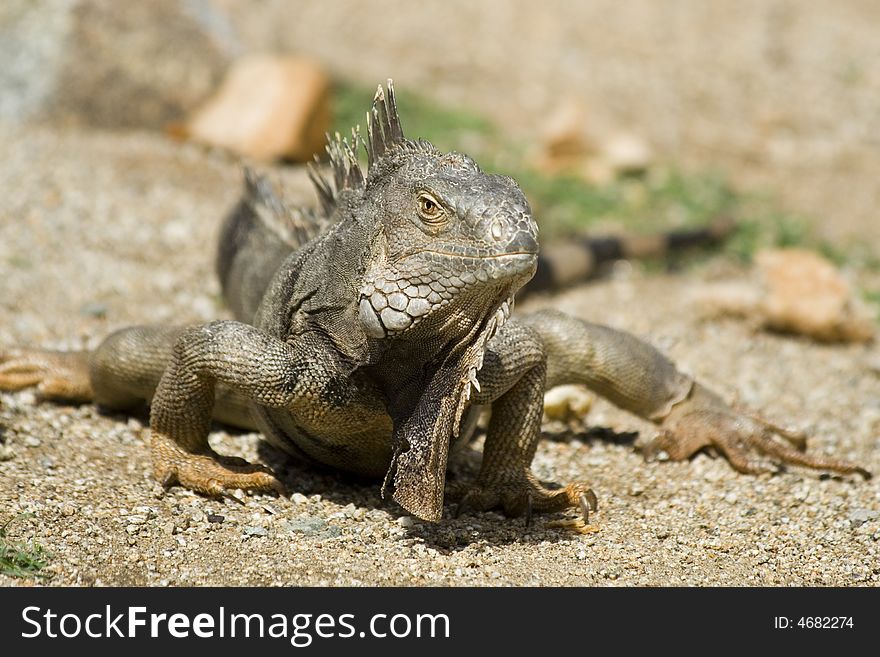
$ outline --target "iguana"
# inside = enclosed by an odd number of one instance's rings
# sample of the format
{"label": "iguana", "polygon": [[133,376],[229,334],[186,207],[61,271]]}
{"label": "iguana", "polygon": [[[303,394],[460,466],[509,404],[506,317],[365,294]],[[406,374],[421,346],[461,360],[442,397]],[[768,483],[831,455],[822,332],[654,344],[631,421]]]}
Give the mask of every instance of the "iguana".
{"label": "iguana", "polygon": [[[508,516],[582,508],[586,515],[596,499],[585,482],[545,488],[529,470],[539,441],[544,390],[562,383],[583,383],[622,408],[659,425],[651,448],[683,460],[703,448],[717,448],[739,472],[756,473],[787,463],[840,473],[869,474],[857,465],[805,452],[805,437],[727,405],[717,394],[680,371],[654,347],[626,333],[548,310],[511,318],[515,293],[535,274],[539,256],[536,223],[524,194],[511,178],[483,172],[470,157],[456,152],[442,153],[428,142],[404,137],[391,80],[375,94],[365,136],[329,139],[330,176],[310,170],[320,203],[315,211],[289,207],[262,177],[247,172],[244,197],[223,224],[217,264],[224,295],[237,319],[186,327],[137,326],[116,331],[91,353],[14,349],[1,358],[0,388],[10,390],[36,384],[42,397],[92,402],[119,411],[150,403],[150,441],[154,476],[167,487],[175,483],[207,495],[223,495],[234,489],[281,492],[285,489],[268,468],[214,453],[207,440],[212,417],[239,427],[258,428],[270,442],[288,453],[358,474],[385,479],[381,489],[415,517],[440,521],[446,492],[474,511],[501,508]],[[447,457],[452,445],[468,439],[481,407],[492,408],[477,480],[453,486],[446,483]],[[367,150],[366,172],[357,161],[361,144]]]}

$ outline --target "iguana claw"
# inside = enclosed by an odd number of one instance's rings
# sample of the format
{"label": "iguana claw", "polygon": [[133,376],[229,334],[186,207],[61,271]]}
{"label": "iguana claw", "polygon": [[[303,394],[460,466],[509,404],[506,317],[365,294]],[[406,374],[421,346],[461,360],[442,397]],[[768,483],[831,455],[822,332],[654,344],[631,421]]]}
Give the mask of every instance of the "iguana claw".
{"label": "iguana claw", "polygon": [[238,457],[222,456],[212,451],[204,453],[191,453],[184,450],[171,440],[157,432],[152,431],[152,452],[154,476],[165,488],[177,483],[196,492],[216,497],[230,497],[229,491],[237,489],[261,492],[273,492],[281,495],[285,494],[285,487],[266,466],[252,464]]}
{"label": "iguana claw", "polygon": [[831,457],[806,453],[806,436],[803,432],[780,426],[748,412],[729,406],[713,392],[696,383],[690,396],[675,406],[667,417],[662,420],[660,432],[643,451],[649,458],[663,452],[672,460],[684,460],[704,448],[714,448],[721,452],[735,470],[748,474],[775,473],[791,465],[843,474],[858,474],[867,479],[872,474],[861,466]]}
{"label": "iguana claw", "polygon": [[598,507],[598,501],[596,496],[592,489],[589,489],[579,496],[579,503],[583,519],[585,523],[589,523],[590,512],[595,512]]}
{"label": "iguana claw", "polygon": [[39,399],[77,403],[91,401],[93,394],[89,379],[88,352],[67,352],[26,348],[16,348],[0,354],[0,390],[15,391],[36,386]]}
{"label": "iguana claw", "polygon": [[528,527],[533,513],[549,513],[561,511],[571,508],[579,508],[584,516],[584,521],[588,521],[590,510],[595,511],[597,507],[597,498],[592,489],[582,483],[574,483],[558,489],[549,489],[526,476],[522,480],[464,485],[447,485],[446,496],[458,503],[454,514],[456,518],[465,510],[483,511],[499,508],[509,517],[524,516]]}

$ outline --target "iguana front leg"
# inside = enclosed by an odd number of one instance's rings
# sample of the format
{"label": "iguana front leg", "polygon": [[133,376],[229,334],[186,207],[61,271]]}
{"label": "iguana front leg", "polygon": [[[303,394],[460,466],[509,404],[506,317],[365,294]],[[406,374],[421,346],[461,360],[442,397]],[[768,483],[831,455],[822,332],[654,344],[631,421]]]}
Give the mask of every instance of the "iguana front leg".
{"label": "iguana front leg", "polygon": [[744,410],[731,407],[712,391],[677,370],[672,362],[653,347],[629,334],[606,327],[585,322],[562,313],[546,311],[520,318],[541,336],[548,362],[548,387],[566,383],[585,384],[620,407],[659,425],[660,432],[648,449],[648,454],[663,451],[673,460],[684,460],[703,448],[717,448],[736,470],[747,473],[772,471],[787,464],[845,474],[857,473],[867,477],[871,475],[864,468],[841,460],[805,453],[806,439],[804,435],[772,424]]}
{"label": "iguana front leg", "polygon": [[481,391],[472,397],[474,404],[492,404],[492,416],[487,433],[481,470],[473,485],[449,485],[448,496],[480,511],[500,507],[511,516],[530,511],[554,511],[580,506],[587,516],[587,506],[595,506],[595,497],[585,484],[578,482],[551,491],[538,483],[530,469],[538,442],[544,389],[565,383],[582,383],[624,409],[658,424],[661,430],[647,451],[663,450],[674,460],[686,459],[702,448],[715,447],[741,472],[754,473],[770,470],[768,463],[789,464],[845,474],[856,473],[869,477],[867,470],[845,461],[805,453],[805,437],[727,405],[719,396],[676,369],[672,362],[652,346],[627,333],[582,321],[559,312],[542,312],[509,321],[488,346],[479,379]]}
{"label": "iguana front leg", "polygon": [[151,419],[151,442],[154,476],[165,485],[178,484],[201,493],[218,496],[230,489],[240,489],[282,492],[284,487],[267,468],[219,455],[210,448],[207,442],[216,385],[223,384],[238,395],[266,408],[288,408],[298,396],[315,393],[323,381],[333,375],[330,364],[321,354],[302,346],[298,349],[252,326],[233,321],[218,321],[185,330],[178,339],[169,365],[161,379],[152,402]]}
{"label": "iguana front leg", "polygon": [[113,333],[93,352],[57,352],[34,349],[12,350],[0,359],[0,389],[18,389],[32,385],[56,391],[73,390],[77,396],[57,394],[53,397],[71,401],[92,401],[112,409],[126,411],[144,403],[151,404],[151,446],[155,478],[167,486],[175,483],[214,496],[235,488],[255,490],[282,490],[281,484],[266,468],[216,454],[207,444],[211,417],[247,428],[255,426],[244,405],[248,400],[269,408],[284,408],[299,395],[317,395],[322,384],[336,375],[331,359],[321,348],[298,344],[297,349],[251,326],[231,321],[223,321],[195,327],[133,327]]}
{"label": "iguana front leg", "polygon": [[595,510],[595,496],[587,484],[578,482],[556,489],[545,488],[530,470],[540,437],[547,364],[540,336],[533,329],[510,320],[489,343],[479,376],[480,390],[471,397],[475,404],[492,404],[492,414],[484,445],[482,462],[476,483],[449,485],[447,492],[452,499],[460,502],[459,509],[468,508],[483,510],[499,507],[508,515],[514,516],[536,512],[553,512],[580,505],[586,517],[591,506]]}
{"label": "iguana front leg", "polygon": [[[176,342],[186,328],[170,326],[131,326],[112,333],[93,351],[62,351],[33,348],[14,348],[0,354],[0,390],[14,391],[34,386],[40,399],[66,403],[94,402],[100,407],[114,411],[129,412],[140,410],[150,403],[163,373],[171,360]],[[213,419],[251,431],[257,429],[245,401],[223,385],[216,390]]]}

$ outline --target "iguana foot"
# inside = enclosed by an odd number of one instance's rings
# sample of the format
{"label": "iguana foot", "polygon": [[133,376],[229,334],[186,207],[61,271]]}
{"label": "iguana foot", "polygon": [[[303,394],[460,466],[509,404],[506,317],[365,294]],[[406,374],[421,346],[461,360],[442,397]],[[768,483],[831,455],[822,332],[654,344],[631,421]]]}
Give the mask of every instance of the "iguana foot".
{"label": "iguana foot", "polygon": [[151,442],[154,477],[167,488],[176,483],[196,492],[212,496],[223,496],[236,489],[284,494],[285,489],[283,485],[274,475],[270,469],[264,466],[251,464],[242,458],[219,455],[209,448],[200,453],[187,452],[161,433],[152,430]]}
{"label": "iguana foot", "polygon": [[41,399],[80,403],[92,400],[93,393],[89,380],[88,351],[67,352],[23,348],[19,348],[0,354],[0,390],[15,391],[36,386],[38,395]]}
{"label": "iguana foot", "polygon": [[802,432],[785,428],[748,413],[731,407],[705,387],[695,384],[693,392],[687,399],[679,403],[663,421],[661,431],[643,451],[649,457],[665,452],[671,460],[685,460],[703,448],[717,448],[737,471],[750,474],[777,472],[787,465],[792,465],[842,474],[857,474],[870,479],[871,473],[857,465],[830,457],[806,453],[806,435]]}
{"label": "iguana foot", "polygon": [[589,513],[597,509],[597,499],[595,493],[586,484],[574,483],[558,489],[549,489],[542,486],[530,477],[525,477],[501,482],[465,484],[448,484],[446,493],[447,497],[458,504],[455,514],[456,516],[466,510],[485,511],[500,507],[508,517],[526,515],[526,525],[530,524],[532,512],[551,513],[573,508],[580,509],[585,522],[589,522]]}

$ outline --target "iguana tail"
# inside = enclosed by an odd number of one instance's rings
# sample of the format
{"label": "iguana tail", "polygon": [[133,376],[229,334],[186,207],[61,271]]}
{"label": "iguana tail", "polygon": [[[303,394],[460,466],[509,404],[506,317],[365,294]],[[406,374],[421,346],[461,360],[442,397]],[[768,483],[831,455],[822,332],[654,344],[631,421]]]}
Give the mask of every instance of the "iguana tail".
{"label": "iguana tail", "polygon": [[552,243],[542,248],[536,274],[520,292],[520,296],[534,292],[557,290],[593,277],[607,264],[616,260],[633,258],[638,259],[660,257],[672,252],[719,243],[729,236],[735,229],[735,223],[727,218],[718,218],[705,227],[681,230],[652,235],[599,238],[587,237],[559,243]]}
{"label": "iguana tail", "polygon": [[244,172],[245,188],[242,198],[224,220],[221,230],[216,261],[216,268],[226,303],[239,321],[250,323],[274,274],[286,257],[309,241],[325,227],[327,220],[318,214],[287,206],[273,190],[271,185],[265,178],[246,168]]}

